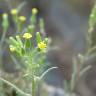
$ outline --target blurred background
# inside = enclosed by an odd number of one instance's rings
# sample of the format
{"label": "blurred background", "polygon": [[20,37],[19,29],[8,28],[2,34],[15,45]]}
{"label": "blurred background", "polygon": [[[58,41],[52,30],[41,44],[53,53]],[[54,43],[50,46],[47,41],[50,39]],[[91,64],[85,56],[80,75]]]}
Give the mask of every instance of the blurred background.
{"label": "blurred background", "polygon": [[[37,20],[42,17],[44,19],[45,27],[45,31],[46,35],[50,37],[52,41],[50,45],[52,47],[56,47],[56,49],[50,50],[47,54],[47,58],[51,65],[52,66],[58,66],[58,69],[54,70],[53,70],[50,72],[49,73],[45,80],[46,84],[44,88],[47,90],[45,87],[52,88],[50,87],[54,88],[51,90],[54,90],[54,95],[53,92],[50,96],[66,96],[61,92],[63,94],[59,95],[59,91],[57,91],[60,87],[60,91],[64,86],[64,80],[68,80],[70,81],[72,69],[72,57],[77,56],[80,52],[81,54],[84,53],[86,50],[86,35],[88,31],[88,21],[89,17],[92,7],[94,4],[95,0],[0,0],[0,21],[2,23],[2,19],[1,17],[3,13],[8,13],[9,15],[10,27],[7,33],[6,39],[7,38],[11,35],[14,34],[14,22],[12,21],[12,17],[10,13],[10,10],[14,8],[17,8],[18,5],[22,3],[24,5],[22,8],[22,12],[21,10],[20,15],[23,15],[27,17],[27,23],[29,22],[31,13],[31,9],[35,7],[39,10],[38,17],[37,15]],[[92,70],[81,80],[79,82],[76,87],[76,92],[81,96],[96,96],[96,74],[95,69],[94,67],[92,72]],[[11,80],[15,77],[19,70],[16,69],[9,55],[11,55],[9,53],[8,44],[4,43],[3,45],[2,57],[1,71],[2,69],[8,76],[8,73],[11,77],[8,79]],[[0,23],[0,38],[2,34],[2,28]],[[5,96],[16,96],[14,95],[8,95],[10,93],[6,92],[7,95],[4,95]],[[57,92],[58,92],[58,94],[56,95],[55,92]],[[18,85],[21,83],[19,82],[17,85]],[[17,79],[20,80],[20,77]],[[38,28],[37,26],[37,30],[38,32]],[[14,91],[12,94],[14,93],[15,95]],[[93,57],[92,60],[93,62]],[[96,62],[95,60],[94,63]],[[94,84],[93,82],[94,80]]]}

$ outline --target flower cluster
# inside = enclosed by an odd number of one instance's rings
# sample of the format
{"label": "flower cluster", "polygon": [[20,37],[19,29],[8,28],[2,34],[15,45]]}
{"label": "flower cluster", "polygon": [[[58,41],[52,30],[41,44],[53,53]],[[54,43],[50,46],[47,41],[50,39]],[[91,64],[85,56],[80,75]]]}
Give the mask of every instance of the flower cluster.
{"label": "flower cluster", "polygon": [[[32,38],[32,34],[31,33],[24,33],[22,36],[17,36],[14,38],[14,37],[10,37],[9,41],[10,40],[10,46],[9,46],[11,52],[16,52],[20,54],[20,56],[25,54],[22,53],[22,51],[26,51],[28,49],[27,45],[30,43],[31,46],[29,46],[29,49],[31,49],[33,44],[31,44],[32,39],[31,38]],[[36,32],[36,41],[37,41],[37,47],[36,48],[38,48],[39,49],[39,53],[41,51],[42,52],[46,51],[47,48],[47,44],[48,42],[46,42],[46,40],[47,38],[44,39],[43,41],[41,37],[40,32]],[[35,49],[35,46],[34,46]],[[25,38],[23,39],[23,38]],[[26,43],[25,43],[26,42]],[[30,47],[31,47],[31,48]],[[27,49],[26,49],[27,48]]]}
{"label": "flower cluster", "polygon": [[[36,17],[37,12],[38,14],[38,10],[35,8],[33,8],[32,11],[32,16],[30,16],[30,21],[29,25],[25,28],[24,27],[24,31],[23,28],[25,23],[24,22],[26,21],[26,17],[24,16],[18,16],[18,11],[16,9],[12,9],[11,12],[11,13],[13,17],[14,22],[16,23],[17,27],[16,26],[18,33],[17,31],[17,35],[14,37],[10,37],[9,40],[10,45],[9,46],[10,51],[18,56],[24,60],[25,65],[28,65],[26,66],[28,69],[29,71],[30,69],[29,73],[28,73],[29,75],[31,70],[32,71],[37,70],[44,61],[45,59],[48,46],[48,38],[47,38],[43,36],[42,37],[42,32],[35,32],[35,28],[37,20]],[[42,22],[40,20],[40,28],[44,28],[42,27],[41,27],[43,23],[43,19]]]}
{"label": "flower cluster", "polygon": [[[9,47],[11,52],[16,52],[20,54],[21,56],[23,51],[24,54],[27,49],[32,49],[29,47],[31,47],[34,45],[30,43],[33,41],[31,41],[32,39],[31,38],[33,37],[32,34],[34,30],[35,26],[34,28],[36,21],[36,15],[38,12],[37,8],[33,8],[32,11],[32,15],[30,19],[30,23],[31,23],[26,29],[26,31],[22,34],[18,34],[21,36],[16,36],[15,38],[11,37],[10,38],[10,42],[12,42],[12,43]],[[18,31],[22,33],[23,26],[25,21],[26,21],[26,17],[24,16],[18,16],[18,10],[16,9],[12,9],[11,12],[12,15],[14,20],[17,25]],[[36,37],[37,47],[36,48],[40,49],[38,50],[43,52],[46,51],[47,47],[46,38],[43,40],[42,41],[41,33],[40,32],[36,32]],[[44,23],[42,21],[40,26]]]}
{"label": "flower cluster", "polygon": [[[35,81],[35,77],[38,77],[42,71],[42,70],[45,65],[44,65],[46,61],[46,54],[48,47],[48,41],[49,39],[45,37],[45,34],[44,37],[41,31],[41,30],[45,30],[42,28],[44,28],[43,24],[43,20],[40,20],[39,24],[40,30],[40,32],[35,32],[36,28],[37,20],[36,18],[38,11],[36,8],[33,8],[32,11],[32,15],[30,17],[30,21],[28,26],[27,24],[26,28],[24,25],[27,19],[25,16],[19,16],[18,13],[19,11],[15,9],[12,9],[11,12],[14,21],[17,29],[16,32],[17,33],[16,36],[11,36],[9,39],[9,49],[11,53],[12,51],[13,55],[16,55],[16,57],[19,57],[21,61],[22,61],[24,65],[24,69],[23,69],[25,74],[23,75],[27,74],[27,76],[31,78],[33,83],[34,79]],[[6,18],[6,15],[5,16]]]}

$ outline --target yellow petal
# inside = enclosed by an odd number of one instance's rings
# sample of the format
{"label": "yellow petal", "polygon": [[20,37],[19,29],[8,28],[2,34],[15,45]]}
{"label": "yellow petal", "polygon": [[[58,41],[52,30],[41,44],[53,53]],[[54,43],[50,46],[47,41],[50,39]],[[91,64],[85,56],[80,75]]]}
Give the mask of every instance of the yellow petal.
{"label": "yellow petal", "polygon": [[28,39],[29,39],[33,36],[29,33],[24,33],[23,38]]}
{"label": "yellow petal", "polygon": [[20,15],[19,20],[24,22],[26,19],[26,17],[25,16],[21,16]]}
{"label": "yellow petal", "polygon": [[37,8],[33,8],[32,11],[33,14],[37,14],[38,13],[38,9]]}
{"label": "yellow petal", "polygon": [[16,15],[17,14],[17,10],[16,9],[12,9],[11,12],[12,15]]}

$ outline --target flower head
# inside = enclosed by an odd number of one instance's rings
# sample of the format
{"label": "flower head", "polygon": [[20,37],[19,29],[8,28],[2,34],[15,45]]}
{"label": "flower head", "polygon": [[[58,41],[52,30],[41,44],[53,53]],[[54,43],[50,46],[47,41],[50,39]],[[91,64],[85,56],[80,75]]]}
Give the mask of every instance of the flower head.
{"label": "flower head", "polygon": [[12,9],[11,12],[12,15],[16,15],[17,14],[17,10],[16,9]]}
{"label": "flower head", "polygon": [[24,22],[26,19],[26,17],[24,16],[20,16],[19,19],[20,21]]}
{"label": "flower head", "polygon": [[44,42],[43,40],[42,42],[38,43],[38,48],[41,50],[46,49],[47,46]]}
{"label": "flower head", "polygon": [[17,49],[12,45],[10,45],[9,48],[11,52],[13,52]]}
{"label": "flower head", "polygon": [[7,13],[4,13],[3,16],[3,18],[7,19],[6,18],[8,17]]}
{"label": "flower head", "polygon": [[18,35],[16,35],[16,38],[20,38],[20,36]]}
{"label": "flower head", "polygon": [[37,8],[33,8],[32,11],[33,14],[37,14],[38,13],[38,9]]}
{"label": "flower head", "polygon": [[33,36],[29,33],[24,33],[23,38],[28,39],[29,39]]}

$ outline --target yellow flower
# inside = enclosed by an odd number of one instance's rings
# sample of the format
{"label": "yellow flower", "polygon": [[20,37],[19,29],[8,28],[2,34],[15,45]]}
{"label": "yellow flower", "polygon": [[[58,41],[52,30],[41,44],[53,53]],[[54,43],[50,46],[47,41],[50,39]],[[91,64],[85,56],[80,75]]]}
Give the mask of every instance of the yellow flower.
{"label": "yellow flower", "polygon": [[43,40],[42,42],[38,43],[38,48],[41,50],[45,49],[47,46],[44,42]]}
{"label": "yellow flower", "polygon": [[3,18],[7,19],[6,18],[8,17],[7,13],[4,13],[3,16]]}
{"label": "yellow flower", "polygon": [[11,12],[12,15],[16,15],[17,14],[17,10],[16,9],[12,9]]}
{"label": "yellow flower", "polygon": [[19,19],[20,21],[24,22],[26,19],[26,17],[24,16],[20,16]]}
{"label": "yellow flower", "polygon": [[38,9],[37,8],[33,8],[32,11],[33,14],[37,14],[38,13]]}
{"label": "yellow flower", "polygon": [[9,48],[11,52],[14,52],[16,49],[14,46],[10,45]]}
{"label": "yellow flower", "polygon": [[29,33],[24,33],[23,38],[28,39],[29,39],[33,36]]}

